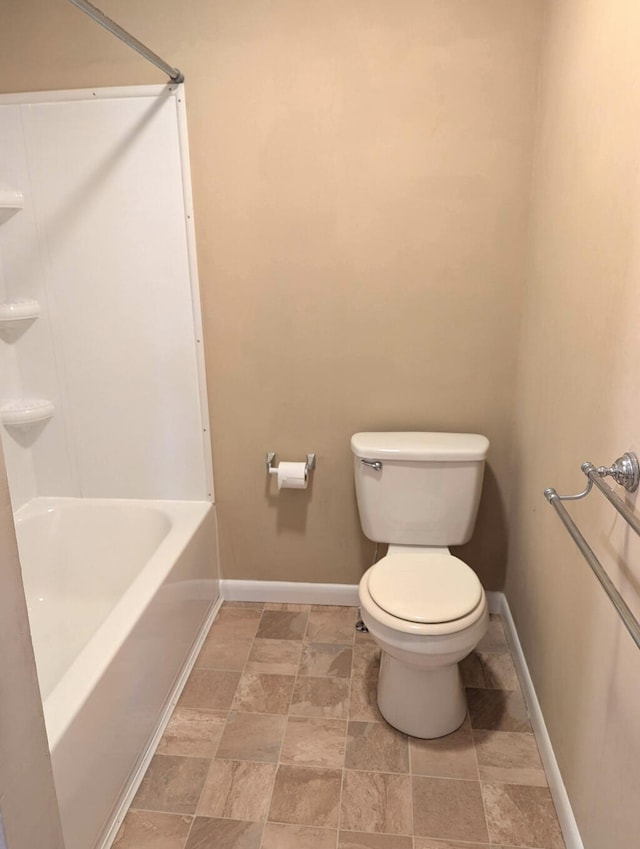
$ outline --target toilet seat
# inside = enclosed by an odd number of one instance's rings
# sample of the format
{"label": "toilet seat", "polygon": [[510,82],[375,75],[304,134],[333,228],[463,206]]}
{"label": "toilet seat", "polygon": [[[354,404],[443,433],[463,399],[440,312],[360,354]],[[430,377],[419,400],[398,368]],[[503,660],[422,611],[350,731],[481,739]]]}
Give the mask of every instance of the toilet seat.
{"label": "toilet seat", "polygon": [[412,552],[390,553],[368,570],[368,591],[372,601],[383,611],[394,618],[419,625],[434,625],[461,620],[476,610],[484,596],[482,585],[474,572],[463,561],[447,552]]}

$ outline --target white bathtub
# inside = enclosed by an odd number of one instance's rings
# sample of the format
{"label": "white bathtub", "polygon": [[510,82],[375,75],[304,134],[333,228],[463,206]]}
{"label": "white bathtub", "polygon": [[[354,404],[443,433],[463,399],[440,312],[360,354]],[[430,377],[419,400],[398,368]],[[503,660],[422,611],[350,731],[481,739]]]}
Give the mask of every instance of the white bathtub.
{"label": "white bathtub", "polygon": [[147,501],[93,499],[36,498],[15,513],[15,523],[54,774],[67,849],[90,849],[107,844],[115,820],[157,729],[165,716],[206,626],[218,595],[216,522],[214,508],[209,502]]}

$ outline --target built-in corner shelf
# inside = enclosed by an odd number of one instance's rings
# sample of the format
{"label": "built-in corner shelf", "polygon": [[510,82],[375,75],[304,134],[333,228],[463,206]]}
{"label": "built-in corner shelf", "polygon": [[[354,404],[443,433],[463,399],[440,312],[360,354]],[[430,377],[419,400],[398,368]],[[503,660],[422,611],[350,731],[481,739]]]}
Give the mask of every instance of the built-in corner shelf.
{"label": "built-in corner shelf", "polygon": [[1,225],[24,207],[24,197],[21,191],[4,186],[0,184],[0,225]]}
{"label": "built-in corner shelf", "polygon": [[27,299],[0,301],[0,337],[9,344],[16,342],[37,318],[40,314],[40,305],[37,300]]}
{"label": "built-in corner shelf", "polygon": [[26,426],[50,419],[54,413],[54,406],[51,401],[43,399],[18,399],[5,402],[0,407],[0,422],[6,426]]}
{"label": "built-in corner shelf", "polygon": [[40,305],[38,301],[31,299],[17,299],[15,300],[0,301],[0,323],[29,320],[35,320],[40,314]]}

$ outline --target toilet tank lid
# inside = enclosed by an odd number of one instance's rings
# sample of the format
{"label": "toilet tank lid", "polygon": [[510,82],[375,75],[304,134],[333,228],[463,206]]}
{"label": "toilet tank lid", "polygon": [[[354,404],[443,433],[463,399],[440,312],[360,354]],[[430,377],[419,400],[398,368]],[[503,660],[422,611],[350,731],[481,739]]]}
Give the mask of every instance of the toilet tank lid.
{"label": "toilet tank lid", "polygon": [[418,461],[447,461],[484,460],[489,447],[489,440],[485,436],[478,434],[430,432],[361,432],[353,435],[351,439],[351,449],[355,456],[361,458]]}

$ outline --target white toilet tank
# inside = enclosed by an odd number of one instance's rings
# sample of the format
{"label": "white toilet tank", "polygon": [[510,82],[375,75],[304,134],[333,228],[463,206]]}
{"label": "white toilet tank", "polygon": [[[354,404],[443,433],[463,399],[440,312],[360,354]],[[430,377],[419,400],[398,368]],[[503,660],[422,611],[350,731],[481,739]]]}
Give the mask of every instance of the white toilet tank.
{"label": "white toilet tank", "polygon": [[485,459],[490,442],[484,435],[429,432],[364,432],[355,434],[351,440],[354,463],[357,500],[362,528],[366,536],[373,541],[397,544],[444,547],[463,544],[469,540],[474,528],[480,499]]}

